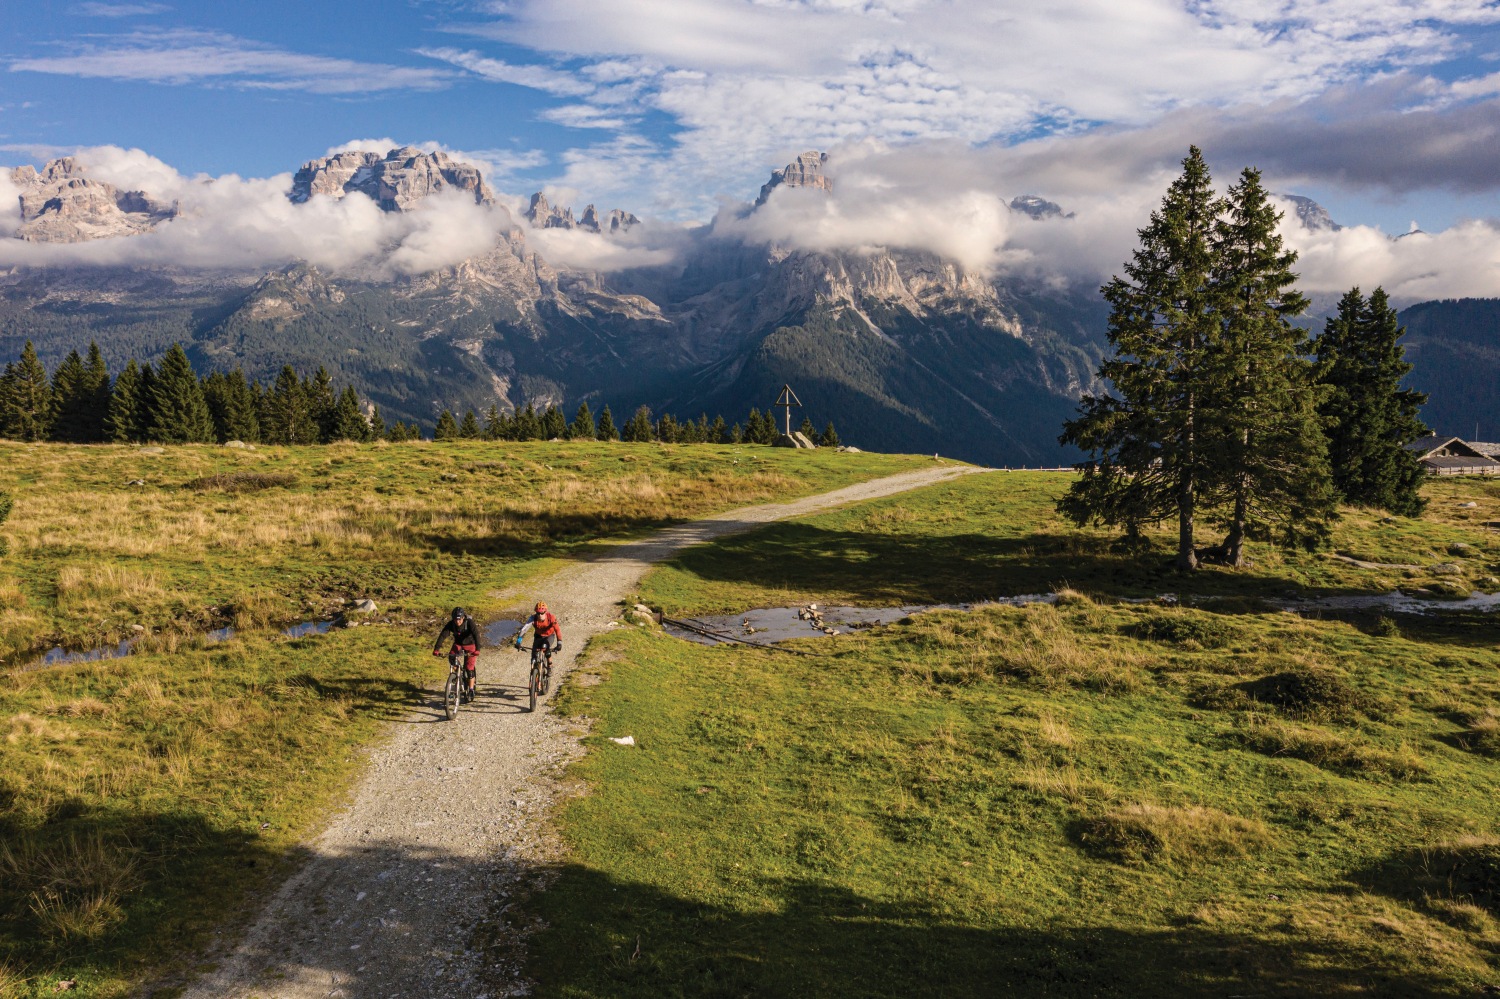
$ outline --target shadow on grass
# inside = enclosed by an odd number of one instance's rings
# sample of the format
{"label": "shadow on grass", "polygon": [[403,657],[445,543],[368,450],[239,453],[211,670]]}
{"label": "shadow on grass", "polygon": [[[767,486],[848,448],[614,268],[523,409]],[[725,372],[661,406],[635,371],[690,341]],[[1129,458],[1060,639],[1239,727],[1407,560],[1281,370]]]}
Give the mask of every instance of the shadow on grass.
{"label": "shadow on grass", "polygon": [[581,866],[569,865],[538,903],[548,927],[535,941],[531,968],[547,994],[633,996],[995,997],[1000,996],[1289,996],[1362,994],[1419,997],[1455,994],[1457,983],[1411,963],[1398,971],[1376,955],[1329,940],[1274,933],[1259,938],[1196,924],[1136,931],[1097,926],[981,927],[916,906],[877,901],[825,883],[791,882],[762,911],[736,911],[675,897],[654,888],[620,881]]}

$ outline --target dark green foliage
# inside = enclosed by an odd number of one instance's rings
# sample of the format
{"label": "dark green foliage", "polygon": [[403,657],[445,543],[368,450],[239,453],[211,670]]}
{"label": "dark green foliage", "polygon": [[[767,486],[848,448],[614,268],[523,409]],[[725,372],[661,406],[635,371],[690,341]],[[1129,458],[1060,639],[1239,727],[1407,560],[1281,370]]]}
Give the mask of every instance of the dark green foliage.
{"label": "dark green foliage", "polygon": [[483,434],[484,438],[491,441],[509,439],[511,431],[510,420],[500,412],[498,405],[492,403],[485,413]]}
{"label": "dark green foliage", "polygon": [[772,443],[777,435],[774,419],[769,415],[763,416],[757,408],[752,408],[747,419],[744,432],[744,442],[767,445]]}
{"label": "dark green foliage", "polygon": [[51,386],[51,399],[50,438],[64,442],[81,443],[94,439],[95,428],[90,425],[91,392],[86,383],[82,357],[75,350],[70,352],[53,374]]}
{"label": "dark green foliage", "polygon": [[745,429],[737,422],[726,432],[726,443],[735,444],[740,444],[746,441],[746,436]]}
{"label": "dark green foliage", "polygon": [[1122,526],[1133,536],[1144,526],[1175,516],[1178,521],[1178,566],[1197,567],[1194,540],[1200,493],[1209,483],[1209,457],[1204,446],[1201,410],[1209,379],[1207,368],[1219,335],[1211,277],[1214,264],[1213,235],[1224,204],[1213,192],[1207,164],[1194,146],[1160,206],[1140,234],[1140,246],[1125,267],[1126,278],[1114,277],[1101,291],[1111,308],[1108,337],[1116,353],[1100,367],[1099,376],[1114,383],[1115,396],[1084,396],[1078,417],[1065,425],[1061,441],[1089,452],[1090,460],[1079,466],[1083,474],[1060,503],[1059,510],[1079,525],[1094,523]]}
{"label": "dark green foliage", "polygon": [[825,427],[821,435],[817,438],[817,442],[820,446],[829,447],[836,447],[840,445],[840,439],[832,421],[830,420]]}
{"label": "dark green foliage", "polygon": [[587,402],[585,401],[580,404],[573,420],[568,429],[568,437],[577,440],[595,440],[598,432],[596,424]]}
{"label": "dark green foliage", "polygon": [[433,441],[444,441],[458,439],[458,425],[450,411],[444,409],[440,414],[436,423]]}
{"label": "dark green foliage", "polygon": [[1368,707],[1368,700],[1341,675],[1326,669],[1302,668],[1271,675],[1239,685],[1253,700],[1275,707],[1290,716],[1300,718],[1343,718]]}
{"label": "dark green foliage", "polygon": [[568,437],[568,429],[567,422],[560,409],[555,405],[550,405],[541,418],[542,426],[542,437],[547,440],[562,439]]}
{"label": "dark green foliage", "polygon": [[281,472],[232,472],[203,477],[185,482],[184,487],[195,492],[218,491],[233,493],[258,492],[269,488],[294,486],[298,480],[296,474]]}
{"label": "dark green foliage", "polygon": [[[4,525],[3,524],[10,514],[13,508],[13,499],[8,493],[0,492],[0,525]],[[4,537],[0,535],[0,557],[2,557],[8,552],[8,540]]]}
{"label": "dark green foliage", "polygon": [[805,416],[797,431],[804,435],[812,442],[817,443],[818,439],[818,435],[810,418]]}
{"label": "dark green foliage", "polygon": [[386,440],[396,443],[420,439],[420,433],[415,424],[407,424],[398,420],[387,429]]}
{"label": "dark green foliage", "polygon": [[716,444],[724,444],[731,443],[729,430],[722,415],[717,415],[706,433],[706,442]]}
{"label": "dark green foliage", "polygon": [[1190,649],[1217,649],[1233,643],[1239,636],[1237,629],[1218,618],[1206,615],[1175,613],[1151,614],[1125,630],[1134,637],[1162,642]]}
{"label": "dark green foliage", "polygon": [[601,412],[597,430],[596,439],[603,441],[613,441],[618,439],[619,435],[612,418],[610,408],[607,403]]}
{"label": "dark green foliage", "polygon": [[650,442],[655,438],[649,408],[645,406],[640,406],[621,432],[621,440],[626,442],[639,443]]}
{"label": "dark green foliage", "polygon": [[307,383],[300,379],[290,365],[285,365],[271,388],[263,397],[259,421],[262,438],[267,444],[295,445],[316,443],[320,439],[319,430],[308,394]]}
{"label": "dark green foliage", "polygon": [[515,421],[514,439],[522,441],[541,439],[543,434],[542,421],[536,412],[533,404],[528,402],[527,406],[516,414]]}
{"label": "dark green foliage", "polygon": [[48,435],[52,413],[52,394],[45,369],[38,359],[32,343],[28,340],[18,361],[7,365],[0,379],[0,436],[16,440],[33,441],[44,440]]}
{"label": "dark green foliage", "polygon": [[482,435],[481,427],[474,411],[470,409],[466,413],[457,430],[457,437],[464,439],[479,439]]}
{"label": "dark green foliage", "polygon": [[1336,315],[1328,319],[1315,347],[1319,355],[1320,379],[1326,391],[1319,410],[1325,420],[1334,486],[1348,503],[1381,508],[1402,516],[1418,516],[1425,505],[1418,492],[1424,475],[1415,457],[1402,446],[1428,432],[1418,413],[1428,396],[1400,386],[1412,367],[1405,359],[1405,350],[1400,341],[1405,333],[1383,289],[1377,288],[1366,301],[1357,286],[1342,297]]}
{"label": "dark green foliage", "polygon": [[372,441],[388,439],[388,427],[378,405],[372,405],[371,413],[368,423],[368,435],[366,439]]}
{"label": "dark green foliage", "polygon": [[304,383],[304,389],[314,422],[318,429],[317,441],[326,442],[333,439],[333,425],[336,419],[337,402],[332,387],[332,378],[326,369],[320,365],[311,379]]}
{"label": "dark green foliage", "polygon": [[671,414],[664,414],[656,423],[654,437],[664,443],[676,443],[681,442],[682,434],[682,427]]}
{"label": "dark green foliage", "polygon": [[121,443],[143,440],[142,424],[144,413],[140,367],[132,358],[116,379],[110,395],[105,424],[105,433],[108,440]]}
{"label": "dark green foliage", "polygon": [[[370,425],[361,411],[358,395],[352,386],[348,386],[339,394],[335,408],[328,441],[362,441],[370,439],[371,435]],[[478,436],[478,428],[476,424],[474,436]]]}
{"label": "dark green foliage", "polygon": [[214,438],[213,423],[198,379],[185,353],[179,344],[174,344],[163,358],[148,395],[150,439],[164,443],[190,443],[211,442]]}
{"label": "dark green foliage", "polygon": [[239,369],[227,374],[215,370],[203,382],[203,390],[213,423],[216,438],[221,443],[233,440],[249,443],[259,443],[260,435],[258,411],[260,407],[255,390]]}

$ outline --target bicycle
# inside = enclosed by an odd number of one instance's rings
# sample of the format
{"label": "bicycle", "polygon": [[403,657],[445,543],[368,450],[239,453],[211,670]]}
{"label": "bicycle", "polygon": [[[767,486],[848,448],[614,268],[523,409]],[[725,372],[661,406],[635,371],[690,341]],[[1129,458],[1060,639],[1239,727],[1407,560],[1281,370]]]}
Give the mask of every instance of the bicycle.
{"label": "bicycle", "polygon": [[544,646],[534,646],[531,651],[531,670],[528,684],[529,704],[528,711],[535,712],[538,698],[546,696],[550,689],[551,659],[550,651]]}
{"label": "bicycle", "polygon": [[448,720],[454,719],[463,700],[467,684],[464,666],[467,654],[461,651],[448,654],[450,669],[444,695],[444,708]]}

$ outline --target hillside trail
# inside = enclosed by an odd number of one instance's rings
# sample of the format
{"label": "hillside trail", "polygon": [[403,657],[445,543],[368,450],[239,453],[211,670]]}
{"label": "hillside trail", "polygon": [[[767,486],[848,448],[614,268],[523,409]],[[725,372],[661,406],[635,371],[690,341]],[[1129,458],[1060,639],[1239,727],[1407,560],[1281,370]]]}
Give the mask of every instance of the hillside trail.
{"label": "hillside trail", "polygon": [[[301,867],[274,893],[238,943],[213,956],[218,966],[185,990],[184,999],[462,996],[495,998],[530,991],[522,971],[526,927],[511,927],[482,951],[469,948],[481,920],[504,923],[507,902],[544,886],[550,839],[543,826],[562,766],[582,753],[580,722],[524,709],[529,657],[500,644],[483,650],[477,665],[479,697],[451,722],[443,720],[439,688],[447,662],[434,659],[434,681],[421,708],[368,753],[368,763],[346,806],[309,845]],[[554,692],[587,642],[618,619],[620,602],[636,590],[648,568],[687,547],[781,520],[921,488],[982,469],[945,464],[862,483],[794,501],[742,508],[659,531],[500,596],[518,602],[545,599],[561,622],[565,651],[554,662]]]}

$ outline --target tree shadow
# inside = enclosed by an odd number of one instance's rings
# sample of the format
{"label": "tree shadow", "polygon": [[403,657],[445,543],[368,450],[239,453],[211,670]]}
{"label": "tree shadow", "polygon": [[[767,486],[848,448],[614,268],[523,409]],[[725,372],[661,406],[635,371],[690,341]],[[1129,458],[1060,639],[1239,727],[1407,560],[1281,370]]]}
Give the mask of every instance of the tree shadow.
{"label": "tree shadow", "polygon": [[547,927],[534,942],[531,969],[547,993],[564,995],[655,996],[904,996],[985,997],[1014,996],[1288,996],[1361,994],[1417,997],[1452,995],[1456,983],[1411,961],[1403,968],[1382,967],[1378,956],[1332,938],[1274,933],[1252,936],[1191,922],[1134,930],[1088,924],[1088,912],[1052,926],[1006,926],[1000,912],[985,926],[917,904],[880,900],[825,883],[792,880],[780,886],[771,903],[749,912],[676,897],[656,888],[625,882],[580,865],[565,865],[538,905]]}

